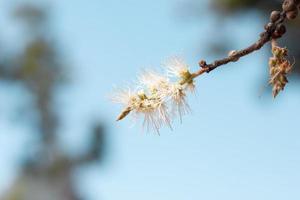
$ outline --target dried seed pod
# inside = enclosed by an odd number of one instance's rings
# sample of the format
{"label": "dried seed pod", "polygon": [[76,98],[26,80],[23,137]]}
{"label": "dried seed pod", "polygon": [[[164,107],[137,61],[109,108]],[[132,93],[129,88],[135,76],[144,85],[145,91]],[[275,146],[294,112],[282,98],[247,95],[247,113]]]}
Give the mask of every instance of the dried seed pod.
{"label": "dried seed pod", "polygon": [[296,9],[297,10],[290,11],[286,13],[287,18],[290,20],[291,20],[295,19],[298,15],[298,10]]}
{"label": "dried seed pod", "polygon": [[270,16],[270,20],[273,24],[274,23],[278,20],[279,20],[280,16],[280,11],[273,11]]}
{"label": "dried seed pod", "polygon": [[297,10],[297,6],[294,0],[285,0],[282,5],[282,7],[283,11],[288,12],[290,11]]}
{"label": "dried seed pod", "polygon": [[269,60],[269,71],[270,77],[269,84],[273,86],[273,96],[274,98],[278,95],[280,91],[284,90],[285,87],[288,82],[287,75],[291,72],[292,68],[292,64],[287,60],[288,52],[286,48],[282,48],[277,46],[273,46],[272,48],[272,52],[273,56]]}

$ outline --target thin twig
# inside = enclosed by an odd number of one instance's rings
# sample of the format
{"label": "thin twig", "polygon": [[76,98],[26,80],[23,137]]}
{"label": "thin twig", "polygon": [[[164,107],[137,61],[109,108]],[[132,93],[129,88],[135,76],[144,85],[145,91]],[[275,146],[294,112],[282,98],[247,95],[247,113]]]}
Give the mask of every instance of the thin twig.
{"label": "thin twig", "polygon": [[[265,26],[265,30],[264,32],[260,34],[260,38],[258,41],[246,48],[235,52],[227,57],[224,58],[213,62],[211,64],[207,64],[206,61],[202,60],[199,63],[200,69],[194,73],[193,74],[194,78],[195,77],[202,75],[205,71],[206,72],[208,73],[221,66],[227,64],[231,62],[235,62],[241,58],[254,52],[261,49],[265,44],[269,42],[273,39],[275,30],[276,30],[276,26],[286,21],[286,12],[282,11],[280,15],[280,18],[274,23],[269,23],[269,24]],[[278,37],[278,38],[282,36],[282,35]]]}

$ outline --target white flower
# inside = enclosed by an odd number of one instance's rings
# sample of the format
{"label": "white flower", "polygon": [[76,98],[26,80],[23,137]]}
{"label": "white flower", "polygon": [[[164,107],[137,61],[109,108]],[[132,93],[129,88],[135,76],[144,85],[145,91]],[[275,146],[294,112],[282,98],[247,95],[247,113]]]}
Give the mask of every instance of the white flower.
{"label": "white flower", "polygon": [[[141,114],[144,116],[144,120],[143,124],[149,132],[150,129],[156,130],[158,134],[159,133],[159,129],[164,125],[168,125],[171,129],[171,124],[169,116],[167,107],[163,99],[157,96],[146,97],[145,99],[141,98],[141,102],[136,106],[134,111],[137,115]],[[146,94],[138,94],[143,96]]]}
{"label": "white flower", "polygon": [[116,90],[111,96],[111,98],[112,102],[120,104],[122,104],[125,108],[117,118],[117,121],[121,120],[127,116],[136,106],[138,104],[139,98],[136,94],[134,94],[130,88],[126,88],[128,89],[118,90]]}
{"label": "white flower", "polygon": [[174,77],[179,78],[179,82],[182,86],[183,85],[192,92],[194,91],[195,86],[192,73],[190,71],[188,66],[181,57],[172,57],[164,63],[164,67],[165,66],[167,71],[167,75],[170,77]]}
{"label": "white flower", "polygon": [[186,114],[190,113],[190,108],[186,100],[186,94],[183,86],[179,84],[173,84],[171,88],[170,86],[170,96],[172,103],[172,113],[174,114],[178,114],[180,118],[181,123],[182,121],[182,116]]}
{"label": "white flower", "polygon": [[113,101],[122,104],[126,107],[118,117],[118,121],[124,118],[131,113],[136,117],[142,116],[144,118],[143,125],[148,130],[155,130],[158,134],[160,128],[165,125],[169,126],[172,130],[170,116],[173,117],[177,115],[180,117],[180,121],[182,121],[182,116],[190,112],[190,108],[186,100],[186,91],[193,91],[195,87],[193,77],[188,68],[188,66],[180,57],[173,57],[166,62],[165,64],[167,75],[162,75],[154,71],[144,71],[138,78],[138,86],[139,92],[133,91],[129,89],[120,91],[115,94]]}
{"label": "white flower", "polygon": [[170,83],[168,78],[167,77],[157,73],[153,71],[143,71],[145,72],[140,75],[139,80],[140,84],[148,89],[152,93],[162,92],[166,90],[168,90],[169,86]]}
{"label": "white flower", "polygon": [[195,86],[196,88],[195,83],[193,80],[191,81],[188,83],[187,82],[186,88],[188,91],[195,94]]}
{"label": "white flower", "polygon": [[149,109],[143,109],[141,112],[137,111],[137,114],[143,114],[144,118],[143,124],[144,128],[148,131],[152,129],[156,131],[159,135],[159,130],[162,126],[166,125],[170,127],[172,130],[171,125],[171,123],[168,112],[167,111],[167,106],[164,104],[157,101],[156,103],[152,102],[149,104],[153,104],[153,107]]}
{"label": "white flower", "polygon": [[129,113],[133,112],[135,116],[143,116],[144,120],[143,124],[147,130],[153,129],[159,133],[159,129],[164,125],[171,127],[171,119],[170,121],[168,110],[163,98],[155,94],[148,96],[146,94],[142,89],[138,92],[134,93],[129,89],[125,90],[120,90],[116,91],[112,98],[111,98],[113,102],[123,104],[125,108],[118,117],[117,120],[121,120],[126,117]]}
{"label": "white flower", "polygon": [[175,56],[170,58],[165,62],[162,64],[166,67],[168,76],[173,77],[184,78],[183,75],[184,77],[186,73],[189,73],[189,69],[188,66],[182,58]]}
{"label": "white flower", "polygon": [[129,88],[125,88],[127,89],[119,89],[114,92],[111,96],[111,98],[110,98],[112,102],[124,105],[125,106],[130,106],[135,99],[137,98],[133,91]]}

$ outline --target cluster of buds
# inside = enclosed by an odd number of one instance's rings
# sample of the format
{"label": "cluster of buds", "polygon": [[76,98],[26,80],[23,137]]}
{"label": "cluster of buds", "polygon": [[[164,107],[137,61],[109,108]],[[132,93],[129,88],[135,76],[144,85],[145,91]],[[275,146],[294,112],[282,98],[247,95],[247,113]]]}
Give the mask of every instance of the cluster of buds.
{"label": "cluster of buds", "polygon": [[271,31],[272,28],[275,27],[275,29],[273,33],[272,32],[272,37],[273,39],[277,39],[283,36],[286,32],[286,28],[284,24],[282,23],[278,23],[280,24],[275,25],[278,20],[280,20],[281,16],[281,12],[279,11],[273,11],[270,16],[270,22],[264,26],[266,31]]}
{"label": "cluster of buds", "polygon": [[284,0],[283,5],[282,3],[282,8],[285,13],[286,11],[286,17],[290,20],[291,20],[295,19],[298,15],[299,11],[298,10],[300,5],[300,1],[298,0]]}
{"label": "cluster of buds", "polygon": [[277,39],[283,36],[286,32],[286,28],[283,23],[285,21],[283,20],[285,17],[289,20],[293,20],[298,16],[300,7],[300,0],[284,0],[282,7],[283,12],[279,11],[273,11],[270,16],[270,21],[269,23],[265,25],[265,30],[271,32],[272,32],[272,37],[273,39]]}
{"label": "cluster of buds", "polygon": [[190,109],[186,99],[186,95],[188,91],[193,91],[195,86],[194,83],[194,75],[189,71],[188,66],[181,58],[173,57],[163,64],[165,68],[166,74],[162,75],[154,71],[144,71],[138,78],[138,85],[135,90],[129,89],[118,91],[112,95],[112,100],[116,103],[122,104],[125,108],[118,117],[117,121],[124,119],[127,115],[131,114],[135,116],[143,115],[144,120],[143,124],[147,130],[153,129],[159,133],[159,129],[164,125],[171,127],[171,116],[178,115],[181,121],[183,115],[189,113]]}
{"label": "cluster of buds", "polygon": [[282,48],[275,45],[272,45],[272,52],[273,56],[269,60],[269,67],[270,79],[269,84],[272,85],[273,89],[273,96],[274,98],[278,95],[280,91],[284,90],[285,87],[288,82],[287,75],[291,72],[292,68],[292,64],[287,60],[288,55],[288,51],[287,48]]}

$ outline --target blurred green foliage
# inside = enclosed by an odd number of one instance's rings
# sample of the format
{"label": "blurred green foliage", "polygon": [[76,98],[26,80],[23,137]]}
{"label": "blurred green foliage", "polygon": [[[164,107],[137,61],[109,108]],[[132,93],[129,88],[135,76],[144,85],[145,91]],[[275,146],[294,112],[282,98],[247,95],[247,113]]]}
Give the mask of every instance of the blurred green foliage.
{"label": "blurred green foliage", "polygon": [[97,122],[90,129],[91,134],[89,148],[81,154],[74,157],[64,152],[59,142],[58,132],[61,121],[59,109],[55,103],[57,90],[68,83],[65,76],[70,68],[66,67],[63,57],[60,53],[59,48],[55,41],[49,32],[50,28],[48,12],[43,8],[30,4],[24,4],[17,7],[13,15],[19,24],[25,27],[27,35],[24,35],[24,46],[14,52],[19,52],[4,56],[0,54],[0,83],[5,82],[12,85],[17,84],[22,85],[25,91],[31,93],[33,108],[28,112],[35,113],[35,117],[32,120],[35,127],[31,133],[36,136],[38,142],[34,146],[28,147],[35,150],[33,155],[28,152],[21,167],[22,171],[6,195],[0,198],[2,200],[78,200],[79,196],[74,189],[74,180],[72,176],[77,167],[90,163],[102,160],[105,146],[105,131],[102,123]]}

